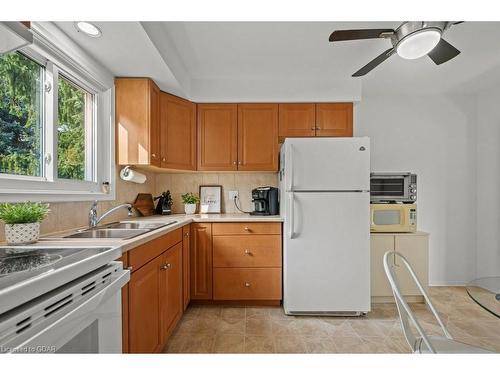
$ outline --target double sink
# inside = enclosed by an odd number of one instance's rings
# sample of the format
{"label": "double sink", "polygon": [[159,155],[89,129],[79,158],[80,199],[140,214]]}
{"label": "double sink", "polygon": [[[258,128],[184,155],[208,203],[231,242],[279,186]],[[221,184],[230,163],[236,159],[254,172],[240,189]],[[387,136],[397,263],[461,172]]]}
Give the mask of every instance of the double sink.
{"label": "double sink", "polygon": [[160,228],[175,224],[178,221],[171,221],[166,223],[138,222],[117,222],[83,230],[65,236],[62,238],[86,238],[117,239],[121,239],[126,240]]}

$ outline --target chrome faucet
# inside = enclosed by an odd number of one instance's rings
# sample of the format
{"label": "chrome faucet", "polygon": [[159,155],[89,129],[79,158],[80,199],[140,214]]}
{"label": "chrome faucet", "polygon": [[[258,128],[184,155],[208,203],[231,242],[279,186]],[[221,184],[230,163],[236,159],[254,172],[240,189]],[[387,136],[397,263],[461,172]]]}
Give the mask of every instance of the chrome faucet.
{"label": "chrome faucet", "polygon": [[89,212],[89,227],[92,228],[96,226],[101,221],[106,217],[117,210],[121,208],[127,208],[128,210],[128,217],[132,217],[132,205],[127,203],[122,204],[110,209],[106,212],[99,218],[97,216],[97,206],[98,202],[94,201]]}

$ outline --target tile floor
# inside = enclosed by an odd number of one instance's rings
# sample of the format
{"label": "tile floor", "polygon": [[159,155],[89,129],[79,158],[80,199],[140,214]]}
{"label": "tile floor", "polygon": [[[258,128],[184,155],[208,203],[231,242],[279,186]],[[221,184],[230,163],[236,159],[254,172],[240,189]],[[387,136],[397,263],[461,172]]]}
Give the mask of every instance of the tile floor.
{"label": "tile floor", "polygon": [[[374,304],[371,312],[362,318],[304,317],[296,317],[286,316],[280,307],[231,307],[209,306],[190,306],[166,346],[165,353],[409,353],[409,348],[402,334],[395,304]],[[454,338],[467,343],[483,347],[496,352],[500,352],[500,320],[484,310],[471,300],[463,287],[435,287],[430,290],[431,297],[443,321]],[[432,315],[423,304],[413,304],[412,306],[420,322],[429,334],[439,334],[439,328],[434,322]]]}

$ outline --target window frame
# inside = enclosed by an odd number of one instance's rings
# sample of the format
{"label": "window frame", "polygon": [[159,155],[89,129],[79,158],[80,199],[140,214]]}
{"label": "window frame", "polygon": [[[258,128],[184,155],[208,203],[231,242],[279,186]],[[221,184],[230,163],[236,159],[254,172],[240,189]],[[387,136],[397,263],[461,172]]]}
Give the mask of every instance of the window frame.
{"label": "window frame", "polygon": [[[42,90],[43,131],[42,136],[42,177],[8,174],[0,174],[0,201],[16,202],[29,200],[36,201],[54,202],[92,200],[114,200],[116,195],[114,187],[115,181],[114,150],[114,85],[97,80],[95,75],[90,73],[92,66],[85,66],[80,63],[76,63],[70,56],[62,54],[60,50],[55,53],[50,50],[56,48],[41,35],[35,25],[35,34],[40,42],[23,48],[19,52],[45,68],[43,77]],[[92,168],[91,172],[92,181],[57,178],[58,118],[58,84],[60,75],[77,87],[81,88],[91,94],[93,98],[92,121],[91,159]],[[87,55],[83,62],[89,61]]]}

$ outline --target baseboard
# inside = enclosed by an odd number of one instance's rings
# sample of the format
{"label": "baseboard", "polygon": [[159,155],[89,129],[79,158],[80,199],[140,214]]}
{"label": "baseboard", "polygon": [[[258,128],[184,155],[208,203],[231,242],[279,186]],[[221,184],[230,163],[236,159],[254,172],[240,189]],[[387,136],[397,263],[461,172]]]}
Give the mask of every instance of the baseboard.
{"label": "baseboard", "polygon": [[431,284],[429,284],[429,287],[454,287],[461,286],[459,287],[464,287],[468,284],[462,281],[458,282],[451,282],[447,281],[445,282],[435,282]]}
{"label": "baseboard", "polygon": [[[381,303],[379,304],[388,303],[395,303],[395,301],[393,296],[372,296],[371,299],[371,304],[376,303],[374,304]],[[405,301],[411,303],[423,303],[424,301],[424,297],[422,296],[404,296]]]}

